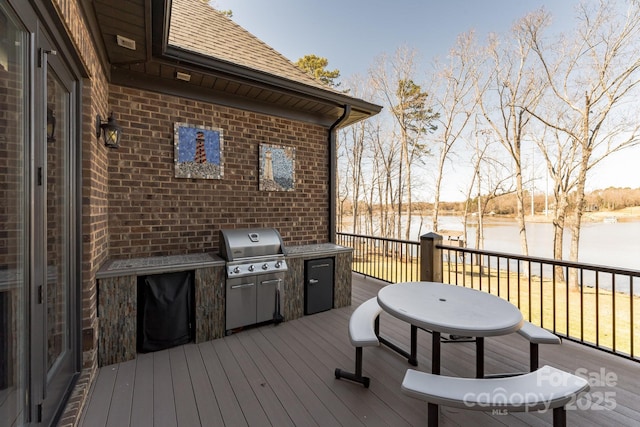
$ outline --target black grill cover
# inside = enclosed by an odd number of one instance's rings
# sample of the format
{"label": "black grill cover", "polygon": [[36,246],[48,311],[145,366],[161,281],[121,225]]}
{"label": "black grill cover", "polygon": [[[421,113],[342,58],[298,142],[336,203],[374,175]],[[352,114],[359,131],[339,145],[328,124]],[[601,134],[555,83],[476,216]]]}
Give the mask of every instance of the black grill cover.
{"label": "black grill cover", "polygon": [[191,342],[192,303],[192,272],[188,271],[145,276],[140,294],[141,302],[138,306],[140,317],[138,333],[138,351],[147,352],[160,350]]}

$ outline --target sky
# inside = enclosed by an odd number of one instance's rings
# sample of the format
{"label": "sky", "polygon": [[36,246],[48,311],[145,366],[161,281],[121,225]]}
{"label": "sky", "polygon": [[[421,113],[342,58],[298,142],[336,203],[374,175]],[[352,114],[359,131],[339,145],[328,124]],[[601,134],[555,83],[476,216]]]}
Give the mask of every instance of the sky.
{"label": "sky", "polygon": [[[212,0],[211,4],[221,10],[232,10],[235,22],[293,62],[306,55],[312,54],[329,59],[327,70],[339,69],[340,73],[339,81],[343,81],[354,75],[365,76],[377,57],[383,54],[391,55],[402,45],[418,51],[418,62],[426,74],[434,58],[444,59],[460,34],[473,30],[481,41],[490,33],[506,34],[515,21],[528,13],[543,8],[552,14],[554,31],[568,31],[575,26],[575,10],[578,0],[341,0]],[[640,158],[640,148],[613,156],[594,170],[588,181],[588,189],[605,188],[610,186],[640,188],[640,174],[627,172],[635,169]],[[460,184],[446,183],[442,200],[461,200]],[[545,184],[539,178],[538,191],[544,191]]]}

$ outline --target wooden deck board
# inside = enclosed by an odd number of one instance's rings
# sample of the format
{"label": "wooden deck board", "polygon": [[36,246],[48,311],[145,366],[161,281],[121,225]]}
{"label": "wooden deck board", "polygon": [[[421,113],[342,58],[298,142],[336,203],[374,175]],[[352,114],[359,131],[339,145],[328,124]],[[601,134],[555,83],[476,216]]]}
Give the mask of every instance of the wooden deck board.
{"label": "wooden deck board", "polygon": [[171,367],[171,376],[173,384],[176,410],[177,425],[197,425],[201,424],[195,396],[193,388],[193,378],[191,378],[183,346],[172,348],[169,352]]}
{"label": "wooden deck board", "polygon": [[[262,334],[255,331],[247,331],[245,343],[245,347],[256,363],[256,367],[265,373],[265,378],[272,387],[278,391],[278,398],[283,402],[289,402],[293,404],[287,404],[286,409],[291,421],[297,426],[322,426],[327,425],[327,419],[331,420],[332,416],[329,410],[321,411],[324,407],[312,403],[316,400],[312,390],[306,384],[304,380],[287,362],[273,345]],[[328,424],[337,425],[334,421]]]}
{"label": "wooden deck board", "polygon": [[160,351],[153,353],[153,399],[154,427],[172,427],[177,426],[176,411],[173,383],[171,376],[171,363],[169,354],[170,350],[166,351]]}
{"label": "wooden deck board", "polygon": [[107,420],[107,427],[117,427],[128,424],[130,420],[131,407],[133,399],[134,380],[136,364],[134,360],[119,364],[116,377],[110,406],[119,409],[116,411],[109,411],[109,416]]}
{"label": "wooden deck board", "polygon": [[[212,344],[209,342],[197,346],[201,353],[216,399],[224,425],[229,425],[246,426],[247,424],[241,408],[240,404],[236,398],[232,387],[222,365]],[[210,405],[213,405],[213,400]]]}
{"label": "wooden deck board", "polygon": [[266,419],[266,415],[258,399],[252,389],[239,364],[229,346],[229,341],[237,339],[233,335],[223,340],[217,340],[211,341],[211,345],[213,346],[227,376],[234,394],[239,403],[246,421],[250,425],[263,425]]}
{"label": "wooden deck board", "polygon": [[[265,413],[267,420],[273,425],[284,426],[294,426],[294,424],[284,407],[277,398],[276,393],[278,389],[278,385],[271,382],[266,378],[267,372],[259,368],[253,358],[259,358],[259,354],[254,354],[248,351],[244,346],[242,341],[246,338],[246,334],[238,334],[228,339],[229,349],[235,356],[239,366],[245,377],[251,389]],[[294,400],[288,401],[291,406],[300,404]]]}
{"label": "wooden deck board", "polygon": [[[86,408],[86,424],[97,427],[106,426],[109,414],[109,412],[115,408],[110,406],[119,365],[111,365],[101,369],[99,374],[95,381],[91,395],[91,399]],[[125,408],[117,408],[119,412]]]}
{"label": "wooden deck board", "polygon": [[[313,337],[307,327],[300,322],[293,322],[290,324],[282,324],[283,328],[290,330],[292,346],[297,344],[297,350],[301,355],[306,364],[305,369],[310,370],[316,375],[318,371],[330,373],[330,376],[320,376],[324,387],[330,388],[332,384],[336,381],[333,374],[336,364],[330,352],[328,352],[326,343],[318,337]],[[358,420],[365,419],[372,409],[365,400],[361,399],[357,396],[342,387],[337,387],[332,390],[345,406],[350,409]]]}
{"label": "wooden deck board", "polygon": [[[335,309],[279,324],[251,328],[221,339],[199,344],[191,344],[148,354],[139,354],[135,360],[101,368],[90,393],[90,399],[81,418],[81,426],[169,426],[190,427],[218,425],[233,426],[426,426],[426,404],[401,394],[400,386],[405,370],[411,367],[404,358],[384,346],[364,348],[363,370],[371,379],[370,389],[346,380],[335,380],[335,367],[353,372],[355,351],[348,339],[348,318],[355,307],[376,294],[382,282],[354,275],[352,306]],[[568,410],[567,417],[569,426],[640,425],[640,384],[637,380],[638,363],[565,340],[561,345],[540,346],[540,362],[574,373],[579,367],[590,373],[605,371],[615,375],[615,383],[592,386],[592,402],[581,402],[592,406],[583,410]],[[481,426],[532,426],[547,427],[552,424],[552,413],[519,413],[503,415],[440,407],[440,426],[476,425]],[[524,371],[528,369],[528,342],[516,334],[503,337],[487,338],[485,346],[485,368],[488,373]],[[444,375],[473,376],[475,372],[475,343],[448,343],[442,345],[442,371]],[[409,325],[383,312],[381,318],[381,333],[399,345],[409,348]],[[430,371],[431,335],[421,329],[418,333],[418,370]],[[608,392],[615,408],[593,408],[593,400]]]}
{"label": "wooden deck board", "polygon": [[7,388],[0,391],[0,420],[4,420],[7,426],[12,427],[16,425],[22,414],[15,413],[18,406],[18,393],[15,386],[12,386]]}
{"label": "wooden deck board", "polygon": [[205,421],[211,425],[223,425],[223,420],[221,412],[219,408],[218,401],[212,385],[199,348],[194,344],[184,345],[186,361],[189,368],[189,374],[193,388],[193,394],[198,413],[201,421]]}
{"label": "wooden deck board", "polygon": [[[313,394],[308,395],[308,403],[304,404],[316,407],[315,411],[328,412],[327,418],[320,418],[320,425],[353,425],[359,422],[358,420],[345,404],[327,384],[323,380],[325,376],[317,375],[315,371],[309,371],[308,366],[309,360],[304,358],[303,354],[296,350],[295,345],[296,341],[289,335],[288,328],[283,328],[276,330],[265,330],[264,339],[269,341],[277,348],[284,359],[287,360],[292,369],[302,377]],[[334,419],[337,424],[334,424]]]}
{"label": "wooden deck board", "polygon": [[[333,331],[337,329],[331,325],[331,318],[332,313],[327,312],[317,315],[327,317],[320,322],[306,322],[309,328],[306,334],[313,339],[320,337],[323,339],[323,346],[327,354],[325,361],[326,370],[330,373],[334,371],[336,367],[346,368],[350,370],[354,369],[354,348],[348,343],[348,339],[337,340]],[[372,353],[378,351],[384,351],[385,349],[378,347],[373,348],[365,348],[363,352],[363,368],[364,374],[373,377],[369,390],[364,389],[361,385],[348,382],[345,385],[351,388],[357,387],[363,389],[362,391],[371,393],[378,397],[386,395],[389,384],[381,378],[380,381],[375,381],[374,371],[368,361],[373,361],[373,358],[367,357]],[[387,407],[391,402],[384,399],[380,399],[379,403],[374,405],[370,405],[366,414],[364,414],[364,418],[369,419],[373,418],[382,422],[387,425],[395,424],[393,425],[406,425],[395,417],[391,418],[391,414]],[[345,356],[340,360],[346,360],[346,365],[338,360],[329,356],[340,353]],[[333,379],[337,386],[339,382],[345,383],[345,381]],[[380,370],[380,374],[385,373],[386,375],[386,370]],[[333,363],[328,364],[329,360]],[[397,386],[400,387],[399,381]]]}
{"label": "wooden deck board", "polygon": [[131,410],[131,426],[149,427],[153,427],[154,417],[153,404],[154,406],[153,379],[153,354],[138,354],[136,360],[136,369],[135,374],[133,400]]}

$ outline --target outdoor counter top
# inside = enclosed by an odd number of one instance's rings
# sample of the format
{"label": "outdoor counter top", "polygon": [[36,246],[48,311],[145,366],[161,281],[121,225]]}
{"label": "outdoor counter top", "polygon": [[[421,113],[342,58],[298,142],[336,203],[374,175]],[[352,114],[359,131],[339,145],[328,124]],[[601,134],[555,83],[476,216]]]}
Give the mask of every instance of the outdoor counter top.
{"label": "outdoor counter top", "polygon": [[225,266],[225,261],[217,255],[212,253],[195,253],[193,254],[145,257],[137,258],[108,260],[100,269],[96,275],[97,279],[129,275],[137,275],[156,274],[217,266]]}
{"label": "outdoor counter top", "polygon": [[[158,256],[108,260],[95,275],[98,279],[121,276],[155,274],[172,272],[195,268],[202,268],[225,265],[225,260],[215,253],[195,253],[193,254]],[[287,257],[325,256],[340,253],[351,252],[352,248],[346,247],[331,243],[288,246],[285,248]]]}
{"label": "outdoor counter top", "polygon": [[300,256],[333,255],[338,253],[353,252],[353,248],[341,246],[333,243],[324,243],[320,244],[315,244],[291,246],[285,246],[285,252],[287,256],[292,257]]}

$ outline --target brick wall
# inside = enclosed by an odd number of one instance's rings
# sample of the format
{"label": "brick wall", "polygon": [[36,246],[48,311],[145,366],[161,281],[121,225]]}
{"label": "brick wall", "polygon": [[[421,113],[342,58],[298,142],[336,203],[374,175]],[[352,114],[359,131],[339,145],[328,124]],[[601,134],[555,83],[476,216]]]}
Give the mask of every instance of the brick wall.
{"label": "brick wall", "polygon": [[[279,230],[286,244],[320,243],[328,241],[329,196],[328,191],[328,130],[322,127],[187,99],[124,87],[111,85],[109,104],[124,132],[119,149],[110,151],[108,176],[109,220],[109,258],[120,258],[218,251],[218,230],[222,228],[274,227]],[[222,128],[223,134],[224,175],[221,180],[174,178],[174,122]],[[260,143],[296,147],[295,191],[259,191],[259,149]]]}

